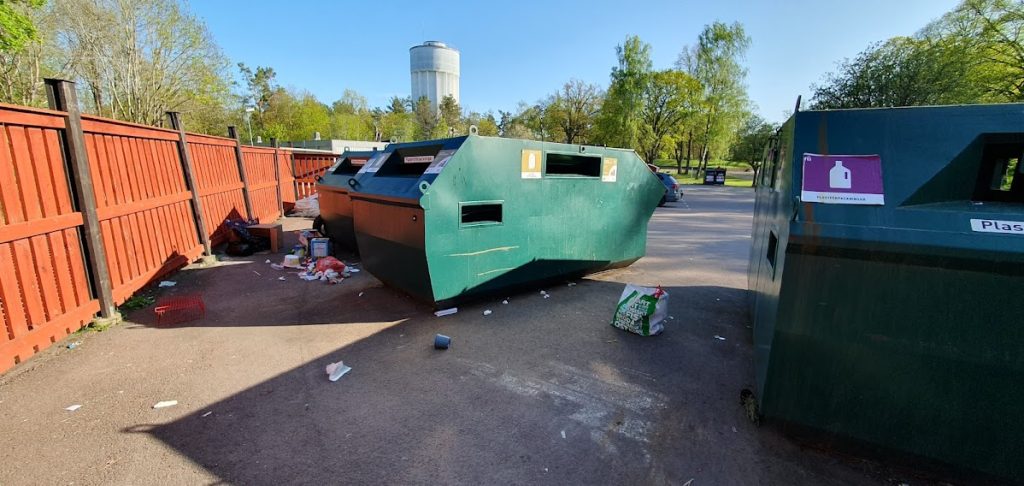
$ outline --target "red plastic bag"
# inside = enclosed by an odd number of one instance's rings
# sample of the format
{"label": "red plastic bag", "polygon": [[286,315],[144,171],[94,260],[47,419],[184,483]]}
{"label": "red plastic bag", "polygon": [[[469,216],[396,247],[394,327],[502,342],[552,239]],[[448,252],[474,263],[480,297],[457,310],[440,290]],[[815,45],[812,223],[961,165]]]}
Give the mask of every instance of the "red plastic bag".
{"label": "red plastic bag", "polygon": [[346,265],[336,258],[329,256],[323,257],[317,260],[315,268],[315,272],[325,272],[328,270],[333,270],[342,275],[346,269]]}

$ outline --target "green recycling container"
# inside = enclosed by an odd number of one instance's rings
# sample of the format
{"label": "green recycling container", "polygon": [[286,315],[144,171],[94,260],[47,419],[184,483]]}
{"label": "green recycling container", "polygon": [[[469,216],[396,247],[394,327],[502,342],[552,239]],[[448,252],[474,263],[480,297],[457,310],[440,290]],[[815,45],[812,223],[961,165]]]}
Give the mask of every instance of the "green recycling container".
{"label": "green recycling container", "polygon": [[376,152],[370,151],[345,151],[334,165],[318,181],[319,202],[324,234],[336,244],[353,252],[358,252],[358,249],[353,226],[350,180]]}
{"label": "green recycling container", "polygon": [[513,288],[630,264],[644,255],[648,221],[664,191],[662,184],[633,151],[593,146],[573,145],[472,135],[440,140],[394,144],[371,158],[355,176],[351,194],[355,232],[364,267],[385,283],[439,307]]}
{"label": "green recycling container", "polygon": [[1014,480],[1024,474],[1024,311],[1024,104],[798,112],[785,123],[769,145],[757,185],[749,274],[759,404],[764,415],[848,438]]}

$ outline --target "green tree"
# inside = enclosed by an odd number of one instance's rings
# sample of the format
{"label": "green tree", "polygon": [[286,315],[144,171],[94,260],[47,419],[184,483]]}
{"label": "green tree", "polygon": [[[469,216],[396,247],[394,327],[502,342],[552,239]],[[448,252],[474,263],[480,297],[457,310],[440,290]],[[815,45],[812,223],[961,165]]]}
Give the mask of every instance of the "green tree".
{"label": "green tree", "polygon": [[638,142],[640,155],[649,163],[654,163],[673,142],[672,135],[676,133],[687,119],[692,118],[696,112],[700,96],[700,84],[693,78],[685,73],[674,70],[665,70],[652,73],[641,99],[640,120]]}
{"label": "green tree", "polygon": [[42,2],[26,2],[0,3],[0,17],[5,17],[0,23],[0,33],[15,32],[24,21],[30,23],[34,31],[33,35],[27,39],[22,38],[23,31],[6,40],[0,40],[7,47],[0,47],[0,102],[41,107],[47,103],[42,78],[51,76],[67,77],[53,61],[57,57],[54,24],[56,19],[52,7],[37,8]]}
{"label": "green tree", "polygon": [[347,114],[360,114],[368,111],[368,103],[366,98],[354,90],[350,89],[345,89],[341,98],[332,104],[332,110],[334,113]]}
{"label": "green tree", "polygon": [[[155,125],[162,121],[166,111],[173,110],[188,113],[203,106],[192,101],[198,98],[225,98],[229,93],[228,62],[214,42],[204,23],[175,0],[62,0],[54,3],[60,51],[64,57],[56,62],[68,66],[68,70],[92,94],[89,108],[93,111],[127,121]],[[228,100],[222,100],[221,110]]]}
{"label": "green tree", "polygon": [[410,103],[409,98],[401,98],[397,96],[393,96],[389,101],[387,112],[395,114],[401,114],[406,113],[411,110],[408,109]]}
{"label": "green tree", "polygon": [[433,138],[441,121],[437,113],[431,105],[430,100],[424,96],[418,99],[413,110],[413,119],[417,127],[416,136],[416,140],[425,140]]}
{"label": "green tree", "polygon": [[766,121],[759,116],[752,114],[746,118],[737,135],[736,140],[730,150],[730,160],[746,162],[753,172],[753,181],[757,181],[757,176],[760,171],[763,158],[764,151],[769,141],[776,131],[778,127]]}
{"label": "green tree", "polygon": [[[457,132],[461,133],[463,131],[461,128],[462,122],[461,109],[457,101],[450,95],[445,95],[439,104],[438,110],[440,115],[440,119],[445,123],[446,127],[451,128],[455,128]],[[447,132],[443,135],[447,137]]]}
{"label": "green tree", "polygon": [[594,125],[596,117],[600,111],[603,94],[598,86],[586,83],[577,79],[570,79],[550,100],[547,107],[548,117],[552,124],[559,128],[564,142],[569,144],[586,142]]}
{"label": "green tree", "polygon": [[746,110],[748,99],[744,82],[747,72],[741,62],[751,42],[740,23],[727,24],[715,22],[704,27],[695,45],[683,50],[676,66],[689,74],[699,82],[703,91],[698,111],[702,122],[698,132],[701,149],[699,168],[694,174],[697,178],[706,167],[709,159],[716,155],[721,155],[728,146]]}
{"label": "green tree", "polygon": [[622,45],[616,47],[618,63],[612,70],[610,84],[597,122],[600,134],[600,140],[607,145],[635,149],[638,135],[641,99],[652,68],[649,45],[636,36],[629,36]]}
{"label": "green tree", "polygon": [[38,9],[44,5],[45,0],[2,0],[0,4],[0,52],[15,52],[19,51],[35,38],[37,34],[36,26],[33,20],[31,9]]}

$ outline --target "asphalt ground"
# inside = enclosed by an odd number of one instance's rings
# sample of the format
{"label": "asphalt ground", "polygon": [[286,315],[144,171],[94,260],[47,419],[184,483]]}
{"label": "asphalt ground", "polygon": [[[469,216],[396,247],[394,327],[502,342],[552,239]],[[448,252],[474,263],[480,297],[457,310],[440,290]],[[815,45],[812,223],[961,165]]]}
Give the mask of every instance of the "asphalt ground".
{"label": "asphalt ground", "polygon": [[[158,327],[151,308],[130,312],[128,322],[103,332],[75,335],[0,377],[1,456],[0,484],[709,484],[899,484],[908,473],[872,460],[824,449],[787,436],[777,425],[753,426],[738,403],[741,389],[753,387],[752,347],[745,288],[753,199],[749,188],[687,187],[683,200],[658,209],[650,223],[647,256],[630,267],[545,287],[460,307],[458,314],[437,318],[430,308],[384,286],[364,271],[336,286],[304,281],[264,263],[280,254],[227,259],[210,268],[190,267],[171,277],[178,285],[157,291],[160,296],[199,293],[208,307],[204,320]],[[623,284],[662,285],[670,294],[669,320],[661,336],[639,337],[609,326]],[[327,381],[325,365],[342,360],[354,369],[335,383]],[[452,348],[441,352],[432,348],[435,332],[453,337]],[[288,219],[286,229],[309,227],[309,220]],[[176,399],[176,406],[154,410],[154,403]],[[72,350],[62,345],[74,341],[82,343]]]}

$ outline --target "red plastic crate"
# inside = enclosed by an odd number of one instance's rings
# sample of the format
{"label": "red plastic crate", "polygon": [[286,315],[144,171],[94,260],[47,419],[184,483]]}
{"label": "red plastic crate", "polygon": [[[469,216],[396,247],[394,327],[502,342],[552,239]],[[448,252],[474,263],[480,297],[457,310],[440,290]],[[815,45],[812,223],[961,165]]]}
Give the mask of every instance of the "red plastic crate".
{"label": "red plastic crate", "polygon": [[188,294],[186,295],[170,296],[161,298],[154,308],[158,325],[175,324],[197,320],[205,317],[205,305],[201,295],[195,294]]}

